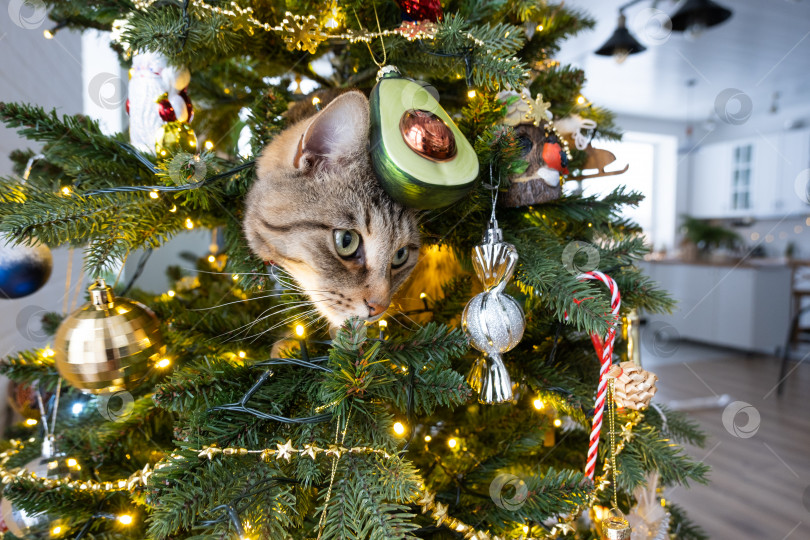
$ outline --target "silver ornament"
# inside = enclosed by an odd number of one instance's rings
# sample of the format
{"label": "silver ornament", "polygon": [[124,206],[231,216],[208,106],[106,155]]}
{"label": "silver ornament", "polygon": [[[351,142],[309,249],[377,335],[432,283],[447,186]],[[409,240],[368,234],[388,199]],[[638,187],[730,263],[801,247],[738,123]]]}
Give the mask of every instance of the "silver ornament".
{"label": "silver ornament", "polygon": [[493,290],[480,293],[472,298],[466,306],[462,315],[462,324],[469,337],[473,347],[487,354],[494,354],[506,352],[514,348],[521,340],[525,326],[525,321],[522,309],[517,301],[509,295]]}
{"label": "silver ornament", "polygon": [[[7,498],[3,498],[0,502],[0,512],[9,532],[20,538],[31,538],[35,532],[46,529],[53,518],[45,512],[31,514],[20,508]],[[53,441],[49,438],[44,441],[41,456],[27,463],[22,469],[28,473],[33,473],[40,478],[63,478],[76,479],[78,467],[69,465],[63,453],[59,453],[54,450]]]}
{"label": "silver ornament", "polygon": [[483,241],[473,249],[473,266],[485,289],[468,302],[462,315],[462,327],[470,339],[472,346],[485,354],[474,363],[467,380],[471,387],[479,393],[479,400],[483,403],[499,403],[513,399],[511,380],[500,355],[514,348],[521,341],[525,327],[525,320],[522,308],[516,300],[503,292],[516,267],[518,256],[514,246],[503,241],[502,231],[493,219],[485,232]]}

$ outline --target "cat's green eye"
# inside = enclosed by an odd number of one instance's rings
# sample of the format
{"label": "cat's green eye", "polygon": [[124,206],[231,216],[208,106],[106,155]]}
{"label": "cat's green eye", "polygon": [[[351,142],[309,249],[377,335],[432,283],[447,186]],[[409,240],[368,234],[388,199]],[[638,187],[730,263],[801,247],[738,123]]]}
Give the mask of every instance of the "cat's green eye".
{"label": "cat's green eye", "polygon": [[409,249],[406,245],[397,251],[394,255],[392,263],[392,268],[397,268],[401,266],[408,260],[409,253]]}
{"label": "cat's green eye", "polygon": [[361,237],[356,231],[352,230],[339,229],[333,231],[335,247],[338,255],[344,258],[350,258],[354,256],[360,246]]}

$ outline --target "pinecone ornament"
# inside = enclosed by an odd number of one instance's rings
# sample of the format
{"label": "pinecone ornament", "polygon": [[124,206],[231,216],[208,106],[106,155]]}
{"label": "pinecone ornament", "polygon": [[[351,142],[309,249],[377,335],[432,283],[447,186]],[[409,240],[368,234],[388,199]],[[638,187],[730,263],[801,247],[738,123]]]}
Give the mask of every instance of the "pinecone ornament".
{"label": "pinecone ornament", "polygon": [[645,370],[631,361],[626,361],[612,367],[607,376],[615,378],[614,395],[614,400],[618,406],[637,410],[647,407],[657,390],[656,386],[657,376],[653,373]]}

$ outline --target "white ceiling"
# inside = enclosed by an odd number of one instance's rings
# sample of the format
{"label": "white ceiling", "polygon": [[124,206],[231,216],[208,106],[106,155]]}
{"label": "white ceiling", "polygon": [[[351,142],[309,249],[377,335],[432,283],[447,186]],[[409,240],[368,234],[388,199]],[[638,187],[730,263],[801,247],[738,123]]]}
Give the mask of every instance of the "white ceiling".
{"label": "white ceiling", "polygon": [[[678,120],[699,120],[709,118],[717,103],[723,112],[723,91],[731,88],[740,90],[749,97],[753,115],[769,112],[775,92],[780,92],[779,107],[810,106],[810,0],[715,0],[734,13],[724,24],[706,30],[698,39],[691,41],[680,33],[662,34],[651,17],[653,0],[644,1],[626,10],[628,29],[648,48],[644,52],[630,56],[620,66],[611,58],[592,54],[613,32],[617,24],[618,8],[627,0],[568,0],[565,5],[583,8],[598,21],[596,28],[564,43],[558,59],[584,68],[588,81],[583,93],[593,103],[623,114]],[[657,10],[670,14],[678,7],[673,0],[657,1]],[[745,100],[743,95],[742,100],[728,99],[728,112],[733,115]],[[697,83],[691,90],[686,87],[691,78]]]}

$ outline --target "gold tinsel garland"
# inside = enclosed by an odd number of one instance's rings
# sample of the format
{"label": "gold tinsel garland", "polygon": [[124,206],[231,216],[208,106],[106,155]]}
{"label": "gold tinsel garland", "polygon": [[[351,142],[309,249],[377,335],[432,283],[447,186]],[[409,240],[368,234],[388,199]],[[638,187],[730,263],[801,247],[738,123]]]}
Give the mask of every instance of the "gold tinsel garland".
{"label": "gold tinsel garland", "polygon": [[[151,468],[148,464],[125,479],[100,482],[92,480],[71,480],[67,478],[42,478],[19,467],[6,470],[5,465],[11,457],[20,452],[24,445],[20,440],[11,440],[12,448],[0,453],[0,481],[5,485],[17,478],[24,478],[38,482],[44,487],[50,489],[63,486],[81,490],[115,492],[130,491],[139,486],[146,486],[153,471],[169,465],[164,461],[160,461]],[[276,448],[268,448],[252,450],[238,447],[230,447],[204,446],[201,450],[187,449],[197,453],[199,457],[211,460],[216,456],[243,456],[254,455],[263,461],[287,459],[288,463],[293,456],[307,456],[315,460],[318,454],[338,458],[346,454],[376,454],[388,459],[395,457],[383,450],[364,446],[348,448],[338,445],[331,445],[327,448],[306,444],[301,448],[295,448],[290,439],[283,444],[276,444]],[[491,536],[488,532],[478,530],[449,515],[448,505],[435,501],[435,493],[428,491],[423,487],[420,499],[414,502],[421,507],[423,514],[429,513],[438,526],[445,525],[456,532],[463,533],[466,540],[503,540],[498,536]],[[556,538],[562,533],[574,531],[573,523],[584,510],[591,507],[596,499],[596,495],[610,484],[606,478],[609,471],[609,462],[605,461],[603,474],[597,478],[595,491],[586,502],[576,508],[567,518],[553,527],[548,538]],[[623,449],[625,444],[632,439],[633,429],[643,418],[642,413],[632,412],[629,420],[622,428],[622,436],[616,450],[618,455]],[[173,454],[170,459],[175,459],[180,456]]]}
{"label": "gold tinsel garland", "polygon": [[[407,21],[397,28],[370,32],[347,31],[340,33],[327,33],[323,28],[315,15],[301,16],[286,12],[282,24],[274,25],[260,21],[253,17],[252,7],[242,7],[236,2],[231,2],[231,8],[213,6],[202,0],[191,0],[190,5],[230,19],[234,30],[242,30],[252,36],[255,29],[282,34],[289,50],[305,50],[314,54],[318,44],[328,39],[346,40],[352,43],[363,42],[368,43],[377,38],[398,35],[410,41],[419,40],[431,40],[435,38],[437,26],[429,21],[411,22]],[[136,0],[134,4],[137,10],[145,11],[158,0]],[[468,32],[464,35],[477,46],[484,47],[485,43]]]}

